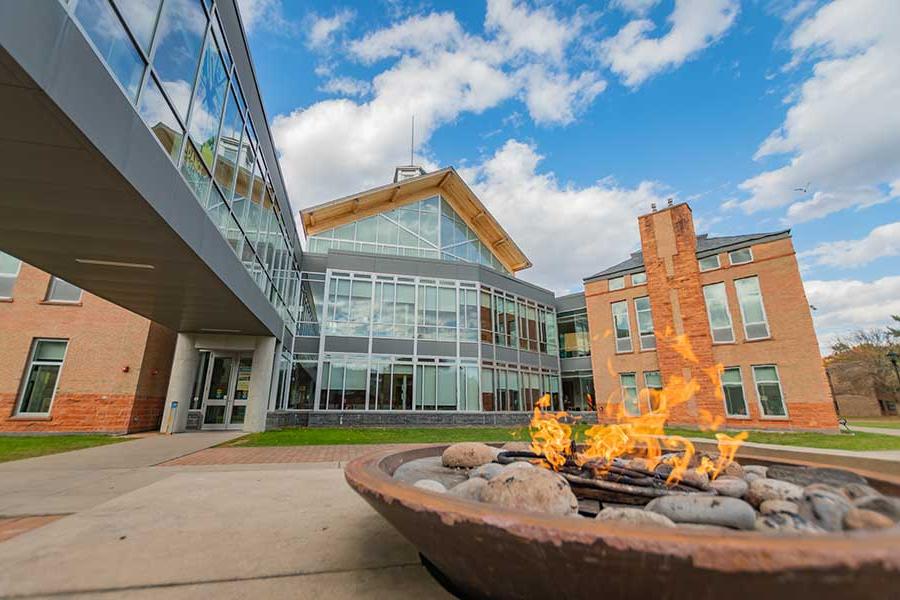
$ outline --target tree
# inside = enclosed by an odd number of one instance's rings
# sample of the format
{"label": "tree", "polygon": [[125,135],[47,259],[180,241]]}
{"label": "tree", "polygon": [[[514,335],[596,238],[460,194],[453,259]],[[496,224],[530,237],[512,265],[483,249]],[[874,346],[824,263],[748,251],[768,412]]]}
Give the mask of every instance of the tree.
{"label": "tree", "polygon": [[893,322],[899,327],[894,327],[888,326],[887,329],[891,336],[894,338],[900,339],[900,315],[891,315]]}
{"label": "tree", "polygon": [[[885,393],[892,395],[898,386],[893,367],[886,355],[892,351],[900,353],[900,329],[889,328],[882,329],[856,330],[845,336],[838,337],[831,345],[832,353],[826,360],[829,365],[841,365],[845,374],[855,380],[860,385],[864,385],[866,379],[874,386],[877,396]],[[900,325],[900,317],[894,316],[895,321]]]}

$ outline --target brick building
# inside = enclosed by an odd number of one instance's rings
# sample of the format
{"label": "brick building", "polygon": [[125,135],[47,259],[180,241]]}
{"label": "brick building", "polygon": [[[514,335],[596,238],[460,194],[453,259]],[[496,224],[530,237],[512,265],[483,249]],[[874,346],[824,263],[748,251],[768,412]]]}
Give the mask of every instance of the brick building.
{"label": "brick building", "polygon": [[[789,231],[725,237],[696,236],[689,205],[679,204],[640,217],[641,250],[627,260],[585,279],[585,295],[591,342],[592,367],[598,403],[623,402],[626,413],[635,414],[649,410],[650,391],[677,376],[700,383],[694,398],[672,409],[670,424],[697,424],[703,410],[725,419],[726,426],[737,428],[803,429],[835,431],[837,421]],[[723,366],[720,385],[713,374],[718,365]],[[686,335],[691,351],[678,343]]]}
{"label": "brick building", "polygon": [[0,433],[31,432],[88,432],[125,433],[159,428],[176,336],[167,329],[0,252]]}
{"label": "brick building", "polygon": [[[900,392],[894,383],[895,373],[886,365],[880,368],[887,370],[886,377],[879,377],[878,368],[872,364],[873,360],[855,360],[837,356],[832,356],[825,360],[826,370],[831,386],[832,393],[842,417],[868,417],[897,416],[900,402]],[[885,383],[886,378],[889,383]]]}

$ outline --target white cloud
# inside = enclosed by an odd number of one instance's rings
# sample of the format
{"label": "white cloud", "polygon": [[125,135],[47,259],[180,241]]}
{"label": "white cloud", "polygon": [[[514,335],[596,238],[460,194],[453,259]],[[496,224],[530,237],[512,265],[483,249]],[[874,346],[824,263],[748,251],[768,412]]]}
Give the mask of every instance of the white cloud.
{"label": "white cloud", "polygon": [[602,42],[600,46],[601,57],[611,70],[621,76],[626,85],[635,88],[651,77],[667,69],[678,66],[719,39],[733,24],[739,11],[737,0],[676,0],[675,7],[668,19],[670,26],[668,33],[657,38],[649,37],[656,25],[649,19],[632,20],[620,29],[616,35]]}
{"label": "white cloud", "polygon": [[891,314],[900,314],[900,276],[889,276],[870,282],[854,280],[811,280],[804,283],[809,303],[816,307],[813,316],[820,344],[824,352],[829,348],[835,337],[861,328],[866,329],[888,325]]}
{"label": "white cloud", "polygon": [[296,24],[289,21],[284,17],[281,0],[238,0],[239,9],[244,27],[249,32],[259,28],[284,34],[293,35],[296,31]]}
{"label": "white cloud", "polygon": [[444,12],[412,17],[391,27],[375,31],[350,44],[350,51],[365,63],[372,63],[380,59],[398,57],[408,52],[422,54],[458,46],[465,36],[454,14],[449,12]]}
{"label": "white cloud", "polygon": [[666,196],[664,188],[656,183],[646,181],[634,188],[622,187],[607,179],[585,187],[559,181],[554,172],[541,172],[538,167],[542,157],[533,145],[509,139],[497,152],[478,166],[460,171],[487,207],[536,266],[522,273],[524,279],[558,292],[581,290],[581,279],[626,259],[630,253],[639,248],[638,215],[648,212],[652,201],[661,205]]}
{"label": "white cloud", "polygon": [[500,41],[505,44],[512,53],[527,52],[547,56],[556,61],[561,61],[568,45],[579,33],[580,24],[577,18],[569,19],[559,19],[551,8],[547,7],[530,10],[526,4],[511,0],[488,0],[485,23],[485,28],[489,31],[496,32]]}
{"label": "white cloud", "polygon": [[312,48],[321,48],[329,45],[334,34],[346,26],[355,17],[355,13],[347,8],[336,13],[330,17],[315,16],[312,20],[308,33],[308,45]]}
{"label": "white cloud", "polygon": [[811,250],[801,253],[800,258],[817,265],[841,267],[852,267],[865,265],[879,258],[900,255],[900,221],[875,227],[865,238],[854,240],[843,240],[821,243]]}
{"label": "white cloud", "polygon": [[318,89],[323,92],[348,96],[364,96],[370,91],[371,86],[368,82],[354,78],[341,76],[328,79],[325,83],[321,85]]}
{"label": "white cloud", "polygon": [[653,7],[659,3],[659,0],[612,0],[610,5],[626,12],[641,16],[645,14]]}
{"label": "white cloud", "polygon": [[606,83],[595,74],[590,72],[584,72],[574,79],[566,73],[553,73],[540,66],[536,65],[522,70],[519,74],[525,78],[524,89],[526,105],[532,118],[539,124],[567,124],[574,121],[576,115],[593,101],[596,96],[606,88]]}
{"label": "white cloud", "polygon": [[[808,58],[815,60],[811,75],[787,100],[790,104],[784,123],[763,142],[756,154],[757,158],[786,154],[788,161],[784,166],[763,172],[739,185],[750,196],[741,204],[746,212],[789,206],[786,217],[795,222],[818,218],[851,207],[863,207],[887,201],[897,195],[897,190],[889,191],[888,187],[900,177],[900,69],[896,68],[900,60],[900,3],[875,0],[836,0],[817,11],[799,25],[791,37],[794,66]],[[809,182],[811,196],[800,197],[797,188],[806,188]]]}

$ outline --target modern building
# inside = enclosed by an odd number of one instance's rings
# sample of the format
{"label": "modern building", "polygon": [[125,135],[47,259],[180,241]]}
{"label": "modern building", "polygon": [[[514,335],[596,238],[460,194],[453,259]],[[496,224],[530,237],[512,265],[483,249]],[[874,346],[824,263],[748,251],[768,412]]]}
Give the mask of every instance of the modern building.
{"label": "modern building", "polygon": [[0,252],[0,418],[0,432],[84,432],[127,433],[159,429],[176,337],[172,331]]}
{"label": "modern building", "polygon": [[701,387],[691,400],[672,409],[671,424],[695,424],[702,418],[722,418],[727,427],[835,430],[836,417],[789,231],[722,237],[696,236],[689,205],[678,204],[640,217],[641,250],[623,262],[584,279],[594,380],[600,402],[621,402],[626,415],[649,411],[656,391],[675,377],[697,381]]}
{"label": "modern building", "polygon": [[[641,217],[643,254],[586,280],[585,293],[560,297],[515,276],[532,264],[452,167],[427,174],[414,166],[398,168],[392,183],[302,211],[310,251],[303,254],[235,0],[0,0],[0,114],[11,115],[0,141],[0,250],[174,333],[175,345],[161,426],[164,431],[235,428],[252,431],[298,424],[507,423],[524,421],[540,395],[550,394],[556,406],[591,416],[607,402],[624,402],[634,411],[636,390],[678,374],[698,376],[718,360],[724,362],[730,424],[830,429],[834,421],[815,338],[787,231],[726,242],[705,237],[698,247],[686,205]],[[15,322],[18,349],[29,348],[9,376],[27,382],[34,367],[57,367],[60,396],[81,336],[75,329],[50,332]],[[661,339],[670,322],[674,333],[691,334],[700,362],[684,366]],[[706,387],[679,420],[693,420],[700,408],[723,414],[727,406]],[[115,356],[102,367],[104,374],[137,364]],[[714,253],[723,262],[717,272],[698,272]],[[8,417],[21,410],[23,385],[17,386]],[[735,367],[740,375],[743,406],[735,397]],[[601,332],[612,329],[614,309],[617,334],[606,341]],[[51,394],[50,416],[60,404]]]}

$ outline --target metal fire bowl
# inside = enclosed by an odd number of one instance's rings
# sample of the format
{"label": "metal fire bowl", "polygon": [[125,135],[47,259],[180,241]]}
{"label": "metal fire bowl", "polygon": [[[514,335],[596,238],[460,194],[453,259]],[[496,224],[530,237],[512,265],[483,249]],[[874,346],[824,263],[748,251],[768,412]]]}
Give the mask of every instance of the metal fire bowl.
{"label": "metal fire bowl", "polygon": [[[900,593],[900,533],[897,529],[801,537],[772,536],[749,532],[720,533],[630,527],[598,522],[588,518],[557,517],[507,509],[427,491],[394,480],[391,475],[401,463],[442,454],[447,445],[400,451],[380,451],[355,459],[344,468],[347,483],[418,549],[464,597],[508,599],[526,598],[605,599],[617,598],[770,599],[888,598]],[[882,492],[900,496],[900,479],[856,470]],[[754,459],[752,463],[821,466],[797,461]]]}

